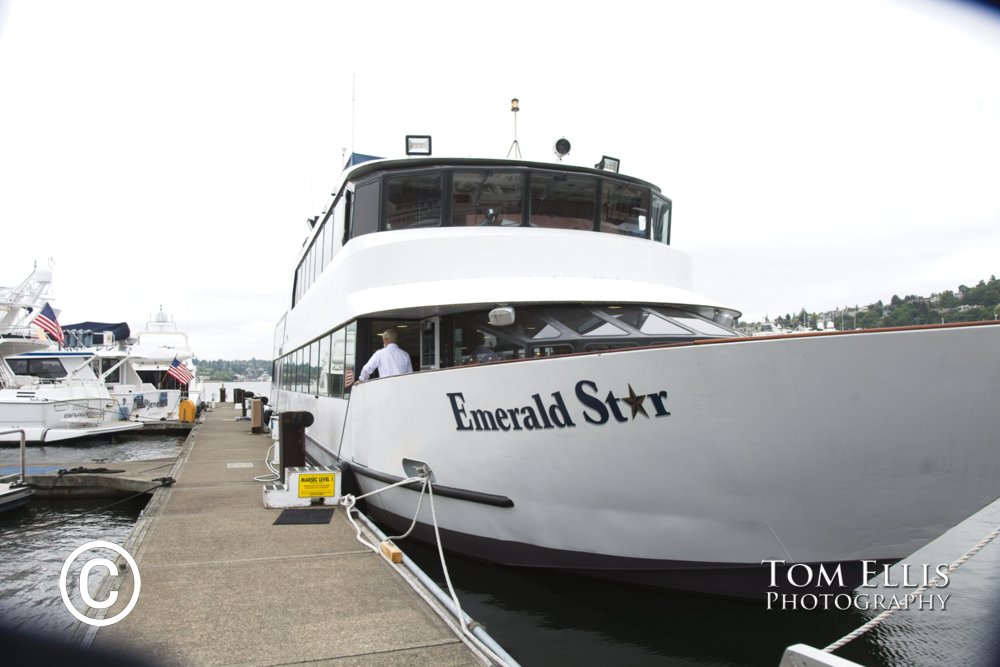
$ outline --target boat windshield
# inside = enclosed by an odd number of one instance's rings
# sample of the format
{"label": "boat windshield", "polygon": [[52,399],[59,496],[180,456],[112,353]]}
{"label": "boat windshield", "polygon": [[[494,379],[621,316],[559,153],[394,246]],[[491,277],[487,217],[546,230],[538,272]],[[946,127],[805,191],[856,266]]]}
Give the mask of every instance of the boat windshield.
{"label": "boat windshield", "polygon": [[61,361],[56,358],[11,358],[7,360],[11,370],[15,375],[36,377],[42,379],[60,379],[65,377],[67,373]]}
{"label": "boat windshield", "polygon": [[552,356],[577,352],[598,351],[709,338],[736,337],[737,332],[694,313],[676,308],[633,305],[582,305],[578,306],[534,306],[517,308],[515,324],[502,327],[490,324],[488,311],[461,314],[451,317],[453,332],[453,366],[492,361]]}
{"label": "boat windshield", "polygon": [[[385,194],[384,216],[376,230],[372,224],[378,197],[357,198],[354,205],[355,224],[351,236],[372,232],[443,226],[495,226],[549,228],[595,231],[668,242],[669,200],[652,192],[650,186],[603,176],[565,172],[506,169],[465,169],[394,173],[378,177],[358,187],[358,191],[374,192],[380,184]],[[649,223],[654,214],[656,225]]]}

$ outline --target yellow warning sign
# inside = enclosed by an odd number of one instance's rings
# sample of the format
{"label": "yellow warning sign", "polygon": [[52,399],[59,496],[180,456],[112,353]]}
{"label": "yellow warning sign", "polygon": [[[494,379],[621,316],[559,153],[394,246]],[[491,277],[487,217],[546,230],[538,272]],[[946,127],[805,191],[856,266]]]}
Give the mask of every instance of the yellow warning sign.
{"label": "yellow warning sign", "polygon": [[298,476],[298,497],[302,498],[329,497],[335,496],[335,481],[336,473],[323,473],[321,474],[307,474]]}

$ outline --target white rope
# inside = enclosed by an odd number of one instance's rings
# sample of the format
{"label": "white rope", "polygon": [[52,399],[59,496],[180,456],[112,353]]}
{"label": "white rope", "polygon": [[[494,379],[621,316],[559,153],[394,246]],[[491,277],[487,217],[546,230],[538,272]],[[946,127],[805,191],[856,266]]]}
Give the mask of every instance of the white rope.
{"label": "white rope", "polygon": [[344,495],[340,504],[346,508],[347,519],[355,529],[357,542],[385,558],[379,547],[364,539],[361,526],[353,519],[352,512],[357,500],[417,481],[423,481],[414,518],[410,527],[402,537],[408,536],[416,525],[424,493],[426,492],[429,498],[435,539],[445,580],[454,605],[460,631],[470,643],[496,665],[503,667],[510,667],[507,663],[470,631],[469,626],[473,621],[462,609],[451,581],[440,537],[433,495],[433,485],[430,479],[430,470],[423,468],[420,475],[408,478],[360,496]]}
{"label": "white rope", "polygon": [[473,635],[468,626],[472,620],[462,609],[457,596],[451,582],[449,573],[445,559],[436,516],[433,492],[433,486],[428,475],[427,484],[434,532],[444,577],[453,601],[464,634],[483,652],[500,667],[509,667],[502,659],[481,641]]}
{"label": "white rope", "polygon": [[957,560],[948,566],[943,576],[939,576],[925,583],[906,596],[906,605],[901,605],[887,609],[871,620],[846,636],[824,648],[824,652],[832,653],[874,628],[882,624],[893,614],[902,608],[906,608],[918,595],[929,588],[937,587],[946,580],[946,576],[970,559],[1000,535],[1000,526],[990,533]]}
{"label": "white rope", "polygon": [[281,477],[280,471],[273,466],[270,461],[272,451],[274,450],[278,443],[276,441],[266,452],[264,462],[271,475],[262,475],[253,477],[255,481],[265,483],[278,481]]}
{"label": "white rope", "polygon": [[415,476],[400,481],[391,485],[385,486],[368,493],[357,496],[350,494],[345,494],[341,499],[340,503],[346,510],[347,519],[355,529],[357,541],[367,548],[380,555],[382,554],[378,545],[374,545],[363,538],[361,526],[357,524],[351,514],[351,510],[354,509],[357,500],[378,494],[396,487],[418,481],[425,480],[425,489],[427,484],[426,478]]}
{"label": "white rope", "polygon": [[421,489],[413,520],[409,528],[401,535],[388,536],[388,539],[393,541],[407,538],[412,532],[416,526],[424,495],[427,490],[430,483],[429,476],[424,478],[424,483]]}

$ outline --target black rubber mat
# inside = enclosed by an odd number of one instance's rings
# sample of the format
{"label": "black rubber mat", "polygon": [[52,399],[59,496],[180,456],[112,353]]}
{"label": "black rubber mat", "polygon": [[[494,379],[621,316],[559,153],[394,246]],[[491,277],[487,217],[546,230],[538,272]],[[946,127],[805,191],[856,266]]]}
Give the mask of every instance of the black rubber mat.
{"label": "black rubber mat", "polygon": [[331,521],[335,508],[308,508],[294,509],[284,509],[275,520],[273,525],[295,525],[318,524],[327,524]]}

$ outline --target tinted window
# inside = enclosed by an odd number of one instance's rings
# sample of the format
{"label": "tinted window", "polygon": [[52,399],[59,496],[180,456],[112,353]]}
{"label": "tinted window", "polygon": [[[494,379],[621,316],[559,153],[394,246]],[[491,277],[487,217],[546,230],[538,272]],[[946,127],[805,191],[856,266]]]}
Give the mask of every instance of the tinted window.
{"label": "tinted window", "polygon": [[639,237],[648,237],[649,191],[643,188],[616,181],[604,181],[601,209],[600,231]]}
{"label": "tinted window", "polygon": [[531,178],[531,207],[530,226],[552,228],[593,230],[596,204],[597,179],[561,174],[534,173]]}
{"label": "tinted window", "polygon": [[378,231],[380,192],[379,182],[375,181],[359,186],[355,192],[351,236],[355,237]]}
{"label": "tinted window", "polygon": [[441,222],[442,191],[440,174],[426,174],[424,175],[410,175],[390,177],[386,182],[386,229],[393,230],[414,227],[440,226]]}
{"label": "tinted window", "polygon": [[60,360],[56,359],[9,359],[8,362],[11,369],[16,375],[34,376],[43,379],[54,379],[66,377],[66,372]]}
{"label": "tinted window", "polygon": [[669,244],[670,238],[670,226],[671,204],[668,200],[654,195],[651,219],[651,238],[655,241]]}
{"label": "tinted window", "polygon": [[456,172],[453,176],[452,199],[452,224],[460,226],[519,226],[522,221],[522,207],[523,175],[519,173],[495,173],[488,171],[481,172]]}

